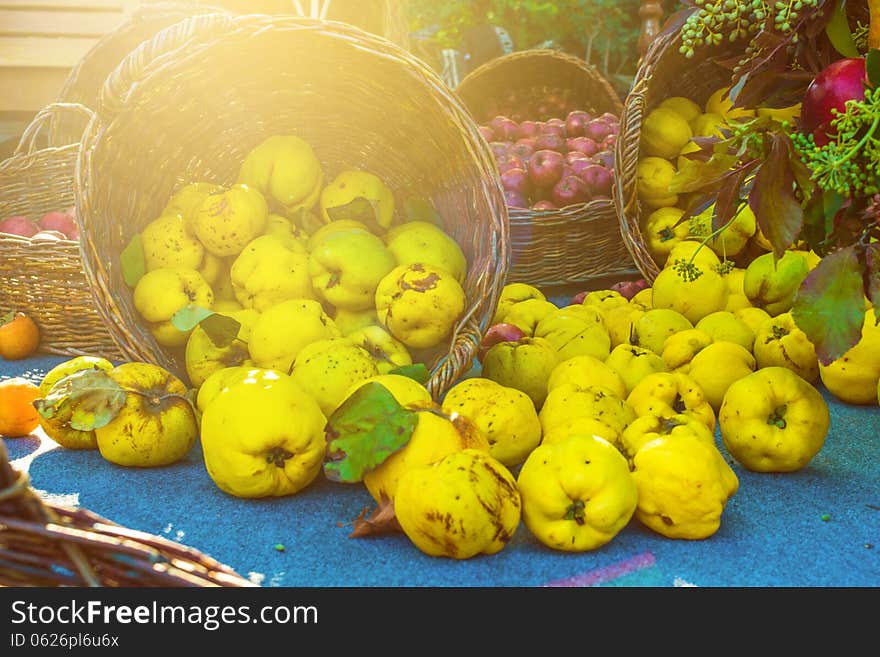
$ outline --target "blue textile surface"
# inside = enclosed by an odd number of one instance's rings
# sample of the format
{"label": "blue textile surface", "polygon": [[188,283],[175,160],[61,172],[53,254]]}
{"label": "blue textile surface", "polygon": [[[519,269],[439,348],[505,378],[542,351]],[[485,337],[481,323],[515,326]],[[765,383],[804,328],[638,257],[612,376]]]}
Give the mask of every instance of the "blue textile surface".
{"label": "blue textile surface", "polygon": [[[544,586],[721,587],[874,587],[880,585],[880,406],[856,407],[840,403],[821,389],[832,412],[831,428],[822,450],[803,471],[784,474],[750,473],[728,457],[740,480],[740,489],[725,508],[720,531],[702,541],[673,540],[655,534],[634,520],[607,545],[595,551],[577,554],[558,553],[541,545],[521,523],[511,543],[498,554],[459,561],[425,556],[402,534],[350,539],[351,521],[374,503],[362,486],[328,482],[322,475],[299,495],[280,499],[244,500],[222,493],[207,475],[198,446],[182,461],[169,467],[153,469],[122,468],[105,461],[97,451],[64,451],[39,430],[30,437],[4,440],[14,467],[29,472],[33,488],[53,502],[79,505],[122,525],[169,538],[204,552],[265,587],[540,587]],[[37,381],[63,357],[39,356],[21,362],[0,361],[0,379],[22,375]]]}

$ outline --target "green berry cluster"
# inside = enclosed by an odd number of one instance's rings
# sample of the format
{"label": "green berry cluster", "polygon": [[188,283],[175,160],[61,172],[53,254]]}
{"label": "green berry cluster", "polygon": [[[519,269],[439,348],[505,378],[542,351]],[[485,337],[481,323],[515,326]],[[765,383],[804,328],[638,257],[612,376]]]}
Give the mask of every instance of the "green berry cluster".
{"label": "green berry cluster", "polygon": [[693,261],[689,261],[679,258],[672,265],[672,267],[685,282],[692,282],[698,279],[702,275],[703,271]]}
{"label": "green berry cluster", "polygon": [[791,138],[800,158],[811,171],[811,177],[818,187],[827,191],[832,191],[842,196],[856,196],[867,197],[880,193],[880,89],[868,89],[864,101],[847,101],[845,112],[836,114],[831,126],[836,132],[836,137],[820,147],[816,144],[813,135],[792,131]]}
{"label": "green berry cluster", "polygon": [[718,265],[716,265],[715,269],[718,274],[723,276],[730,273],[736,266],[734,262],[726,259],[721,261]]}
{"label": "green berry cluster", "polygon": [[[732,42],[753,36],[762,29],[770,29],[786,34],[791,33],[797,21],[808,10],[817,6],[819,0],[694,0],[697,8],[687,19],[680,31],[681,41],[680,52],[689,58],[694,56],[695,50],[703,46],[718,46],[725,40]],[[796,42],[796,33],[793,37]]]}

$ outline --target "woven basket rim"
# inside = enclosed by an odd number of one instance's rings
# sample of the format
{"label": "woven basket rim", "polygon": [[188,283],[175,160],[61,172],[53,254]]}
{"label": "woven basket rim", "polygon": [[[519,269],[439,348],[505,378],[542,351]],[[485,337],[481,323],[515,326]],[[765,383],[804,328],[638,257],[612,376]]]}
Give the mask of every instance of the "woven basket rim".
{"label": "woven basket rim", "polygon": [[[77,205],[82,235],[90,236],[86,213],[92,173],[91,158],[108,127],[112,127],[129,96],[146,88],[151,80],[177,65],[185,66],[196,58],[194,54],[238,38],[280,29],[293,33],[305,32],[325,35],[355,52],[363,51],[406,67],[409,76],[424,85],[433,100],[448,99],[438,106],[464,141],[462,153],[470,157],[481,172],[479,192],[492,210],[485,218],[492,235],[479,240],[491,254],[471,264],[468,277],[478,289],[469,295],[468,306],[452,332],[448,352],[432,368],[432,376],[426,387],[437,398],[449,384],[448,376],[458,377],[470,368],[482,332],[487,327],[509,267],[510,253],[507,210],[500,181],[489,173],[495,169],[492,155],[464,105],[438,74],[400,46],[383,37],[345,23],[288,15],[251,15],[203,14],[179,21],[141,44],[120,63],[106,80],[93,118],[85,132],[78,165]],[[127,330],[118,321],[124,317],[99,253],[90,238],[83,241],[85,263],[100,310],[115,333]],[[138,346],[135,351],[132,355],[144,356]],[[185,49],[186,57],[176,58]]]}

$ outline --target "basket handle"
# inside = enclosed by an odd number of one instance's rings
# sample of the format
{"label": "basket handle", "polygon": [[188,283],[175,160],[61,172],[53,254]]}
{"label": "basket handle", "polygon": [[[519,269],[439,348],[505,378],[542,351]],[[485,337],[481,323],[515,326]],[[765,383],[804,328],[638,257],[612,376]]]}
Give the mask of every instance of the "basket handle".
{"label": "basket handle", "polygon": [[162,29],[149,39],[142,42],[121,61],[105,80],[99,94],[99,104],[101,113],[117,114],[126,104],[128,97],[151,72],[164,66],[175,58],[179,51],[186,46],[185,51],[190,51],[194,45],[212,35],[226,31],[234,24],[231,15],[217,11],[187,17]]}
{"label": "basket handle", "polygon": [[32,154],[37,150],[37,138],[42,130],[53,120],[68,112],[76,112],[83,116],[89,121],[94,115],[90,109],[80,103],[54,102],[42,108],[25,128],[13,155]]}

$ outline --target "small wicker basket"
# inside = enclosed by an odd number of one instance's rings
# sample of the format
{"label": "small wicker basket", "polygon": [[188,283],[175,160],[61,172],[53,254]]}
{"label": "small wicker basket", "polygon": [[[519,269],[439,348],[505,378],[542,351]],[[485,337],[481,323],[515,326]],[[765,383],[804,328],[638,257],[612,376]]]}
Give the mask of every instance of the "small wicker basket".
{"label": "small wicker basket", "polygon": [[[103,35],[69,72],[57,98],[58,102],[78,103],[90,108],[94,106],[106,77],[120,61],[143,41],[150,38],[162,29],[192,15],[222,12],[219,8],[200,2],[169,1],[144,3],[135,7],[117,27]],[[81,116],[68,114],[53,116],[48,135],[50,145],[64,145],[80,141],[86,123]]]}
{"label": "small wicker basket", "polygon": [[[509,279],[542,287],[562,286],[636,271],[620,235],[620,228],[612,198],[595,200],[550,211],[515,208],[508,209],[512,255]],[[479,124],[485,124],[500,112],[508,111],[506,100],[513,91],[519,98],[528,97],[538,98],[551,94],[566,98],[571,108],[587,109],[597,113],[609,112],[619,117],[623,108],[621,101],[611,84],[593,67],[580,58],[552,49],[531,49],[507,54],[481,65],[463,78],[456,90]],[[540,101],[523,109],[521,119],[545,120]]]}
{"label": "small wicker basket", "polygon": [[268,135],[294,132],[312,145],[329,180],[342,168],[357,167],[374,172],[393,189],[430,201],[468,258],[469,268],[464,283],[468,303],[447,344],[423,358],[431,373],[427,388],[437,398],[471,368],[481,335],[491,318],[509,267],[508,216],[491,151],[461,101],[429,67],[394,43],[349,25],[292,16],[206,14],[185,19],[140,45],[107,79],[94,118],[85,131],[78,170],[77,203],[86,269],[97,304],[117,342],[129,358],[157,363],[187,381],[182,351],[161,347],[140,320],[122,273],[120,255],[133,235],[157,215],[173,191],[186,182],[203,180],[233,183],[245,154]]}
{"label": "small wicker basket", "polygon": [[[113,359],[119,357],[120,353],[96,307],[89,283],[84,274],[79,243],[75,241],[25,237],[0,232],[0,310],[25,312],[37,323],[41,334],[39,351],[63,356],[98,355]],[[41,110],[25,129],[14,154],[0,165],[0,216],[24,215],[35,220],[50,211],[63,211],[75,205],[75,170],[79,149],[78,140],[65,145],[37,148],[37,141],[53,118],[61,115],[92,116],[83,105],[55,103]]]}
{"label": "small wicker basket", "polygon": [[639,203],[637,185],[637,169],[640,157],[641,127],[644,117],[667,97],[680,95],[688,97],[703,106],[714,91],[730,83],[731,71],[717,62],[732,55],[732,47],[726,44],[722,47],[713,48],[711,55],[688,59],[679,52],[680,40],[677,30],[669,30],[658,35],[650,44],[637,69],[630,92],[625,99],[620,124],[620,130],[615,152],[615,170],[617,174],[613,187],[613,200],[625,245],[639,270],[650,283],[655,279],[660,270],[649,250],[641,230],[644,210]]}
{"label": "small wicker basket", "polygon": [[0,586],[31,587],[250,587],[257,586],[227,566],[196,550],[164,538],[118,525],[85,509],[50,504],[41,499],[30,486],[27,473],[14,470],[9,462],[4,442],[0,438]]}

